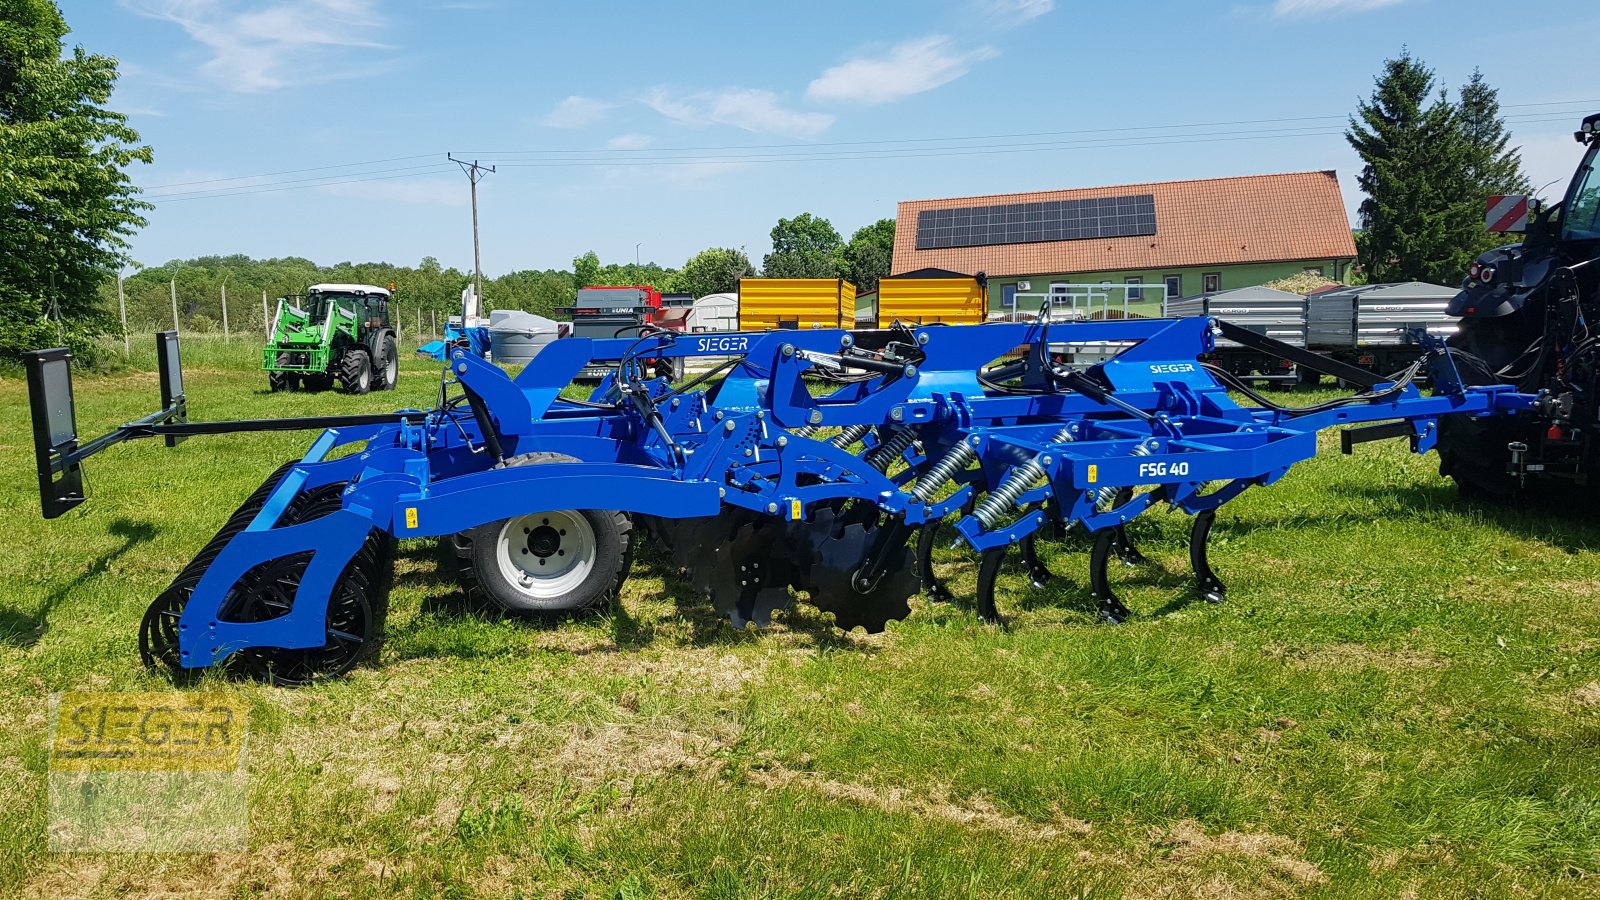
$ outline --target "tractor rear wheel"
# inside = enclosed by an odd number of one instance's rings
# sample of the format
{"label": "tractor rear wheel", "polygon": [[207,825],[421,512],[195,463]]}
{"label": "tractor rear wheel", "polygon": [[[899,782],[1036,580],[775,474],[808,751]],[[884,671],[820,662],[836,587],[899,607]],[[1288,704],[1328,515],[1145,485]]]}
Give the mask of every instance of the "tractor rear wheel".
{"label": "tractor rear wheel", "polygon": [[372,388],[379,391],[392,390],[396,387],[398,378],[398,348],[393,332],[383,328],[369,339],[368,348],[373,371]]}
{"label": "tractor rear wheel", "polygon": [[351,347],[342,354],[339,361],[339,378],[346,393],[357,395],[367,394],[371,390],[373,377],[371,361],[365,348]]}
{"label": "tractor rear wheel", "polygon": [[[608,510],[562,510],[526,514],[486,524],[454,536],[459,581],[470,603],[524,618],[543,618],[599,609],[608,604],[627,576],[632,554],[631,520],[624,512]],[[579,461],[562,453],[527,453],[505,460],[498,468]]]}
{"label": "tractor rear wheel", "polygon": [[[1440,463],[1440,475],[1454,479],[1463,498],[1503,502],[1513,499],[1518,493],[1518,481],[1506,470],[1509,459],[1508,444],[1519,439],[1518,429],[1509,416],[1474,418],[1461,415],[1448,415],[1439,417],[1437,447]],[[1495,385],[1501,382],[1485,359],[1463,350],[1453,350],[1452,357],[1463,386]]]}

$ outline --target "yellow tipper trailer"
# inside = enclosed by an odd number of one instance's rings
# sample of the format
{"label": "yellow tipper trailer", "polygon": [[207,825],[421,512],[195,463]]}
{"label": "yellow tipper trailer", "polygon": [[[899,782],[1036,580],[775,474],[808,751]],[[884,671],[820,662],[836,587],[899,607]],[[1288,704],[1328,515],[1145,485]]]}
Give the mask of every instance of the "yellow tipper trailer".
{"label": "yellow tipper trailer", "polygon": [[986,321],[987,303],[984,280],[979,277],[950,273],[920,278],[917,272],[903,276],[893,276],[880,279],[878,286],[877,311],[877,327],[887,327],[897,320],[907,324],[922,324],[940,322],[951,324],[977,324]]}
{"label": "yellow tipper trailer", "polygon": [[738,283],[738,325],[741,332],[790,328],[855,328],[855,285],[843,279],[771,278],[741,278]]}

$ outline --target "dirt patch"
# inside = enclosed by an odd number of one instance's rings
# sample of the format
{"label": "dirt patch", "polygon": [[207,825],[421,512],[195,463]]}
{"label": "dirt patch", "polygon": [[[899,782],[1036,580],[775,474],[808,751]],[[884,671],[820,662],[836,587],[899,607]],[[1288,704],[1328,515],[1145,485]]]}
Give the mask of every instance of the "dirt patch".
{"label": "dirt patch", "polygon": [[919,796],[904,788],[875,786],[836,780],[780,768],[753,771],[750,778],[768,787],[794,787],[886,812],[941,820],[967,828],[1004,833],[1009,836],[1038,841],[1052,841],[1073,836],[1087,836],[1092,830],[1090,823],[1060,815],[1052,822],[1038,822],[1003,812],[986,797],[978,795],[957,799],[942,789],[925,796]]}
{"label": "dirt patch", "polygon": [[659,727],[607,724],[602,726],[574,725],[565,742],[549,755],[547,766],[581,784],[595,785],[615,780],[654,777],[676,772],[704,771],[721,766],[715,754],[734,740],[733,735],[707,735]]}
{"label": "dirt patch", "polygon": [[577,674],[649,681],[653,688],[662,688],[680,695],[725,695],[739,692],[747,685],[761,679],[771,661],[771,655],[748,657],[718,651],[714,648],[678,650],[658,655],[648,655],[635,651],[616,654],[598,654],[581,657],[571,670]]}
{"label": "dirt patch", "polygon": [[1326,875],[1315,864],[1300,858],[1301,848],[1292,839],[1271,833],[1226,831],[1216,835],[1208,835],[1198,822],[1184,819],[1169,829],[1152,828],[1150,838],[1153,845],[1167,851],[1170,858],[1181,861],[1201,860],[1209,857],[1221,855],[1264,861],[1273,869],[1303,884],[1316,884],[1326,881]]}
{"label": "dirt patch", "polygon": [[1351,642],[1297,648],[1271,644],[1262,651],[1265,655],[1295,669],[1318,671],[1358,671],[1369,668],[1394,672],[1444,667],[1446,663],[1434,655],[1416,650],[1376,648],[1364,644]]}
{"label": "dirt patch", "polygon": [[1591,682],[1573,691],[1570,695],[1572,702],[1585,709],[1592,709],[1600,707],[1600,682]]}

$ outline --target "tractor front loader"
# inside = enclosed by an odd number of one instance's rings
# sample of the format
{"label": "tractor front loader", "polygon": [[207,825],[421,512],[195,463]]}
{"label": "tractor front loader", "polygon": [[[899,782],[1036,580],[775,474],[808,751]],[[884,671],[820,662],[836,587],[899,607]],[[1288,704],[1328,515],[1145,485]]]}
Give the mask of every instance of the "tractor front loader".
{"label": "tractor front loader", "polygon": [[[1047,309],[1038,322],[890,328],[861,349],[853,332],[821,329],[707,336],[651,330],[623,339],[568,338],[549,345],[515,377],[459,349],[447,360],[437,407],[379,416],[189,423],[174,335],[163,336],[163,408],[95,440],[78,443],[67,351],[41,351],[27,361],[44,515],[59,516],[82,501],[85,459],[123,439],[269,429],[324,429],[305,455],[273,472],[150,606],[138,631],[144,661],[180,674],[214,666],[288,685],[340,674],[372,655],[381,639],[395,540],[439,539],[464,594],[482,607],[525,618],[567,614],[606,605],[626,578],[635,540],[657,540],[693,586],[736,626],[764,625],[802,597],[843,627],[879,631],[910,614],[910,599],[955,600],[932,568],[932,547],[955,540],[981,556],[974,611],[986,620],[1004,620],[994,576],[1014,546],[1036,584],[1050,579],[1035,544],[1071,529],[1090,539],[1089,582],[1101,618],[1114,624],[1132,615],[1117,596],[1109,567],[1143,561],[1123,527],[1138,515],[1162,509],[1194,516],[1190,552],[1198,595],[1221,603],[1227,590],[1210,563],[1208,544],[1218,509],[1251,487],[1269,485],[1316,451],[1318,430],[1347,425],[1346,444],[1404,436],[1418,453],[1434,447],[1441,419],[1514,415],[1537,400],[1503,385],[1463,387],[1459,376],[1428,397],[1413,384],[1422,362],[1388,380],[1208,318],[1049,322]],[[1221,334],[1360,386],[1356,394],[1299,408],[1276,404],[1225,372],[1198,362]],[[647,360],[722,357],[711,370],[681,385],[656,376]],[[1084,369],[1061,364],[1062,346],[1120,347],[1111,358]],[[607,375],[584,401],[562,392],[595,361],[609,361]],[[1452,370],[1452,352],[1435,345],[1429,362]]]}
{"label": "tractor front loader", "polygon": [[280,298],[271,335],[262,356],[271,391],[294,390],[320,391],[330,388],[337,381],[346,393],[359,394],[395,388],[398,375],[398,344],[389,316],[390,290],[369,285],[319,284],[308,289],[302,309],[287,298]]}

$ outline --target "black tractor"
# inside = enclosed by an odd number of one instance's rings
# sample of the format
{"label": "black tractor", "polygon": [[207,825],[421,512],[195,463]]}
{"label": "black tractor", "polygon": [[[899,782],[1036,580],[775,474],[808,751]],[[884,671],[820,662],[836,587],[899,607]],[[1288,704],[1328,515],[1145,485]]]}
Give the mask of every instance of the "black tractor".
{"label": "black tractor", "polygon": [[1561,202],[1548,205],[1530,204],[1522,242],[1487,251],[1471,265],[1460,294],[1449,304],[1448,313],[1462,317],[1460,331],[1449,343],[1460,352],[1435,363],[1435,377],[1472,384],[1505,384],[1539,397],[1523,414],[1483,419],[1449,416],[1440,420],[1441,472],[1455,480],[1465,494],[1500,500],[1600,489],[1600,169],[1600,113],[1584,119],[1575,137],[1587,150]]}

